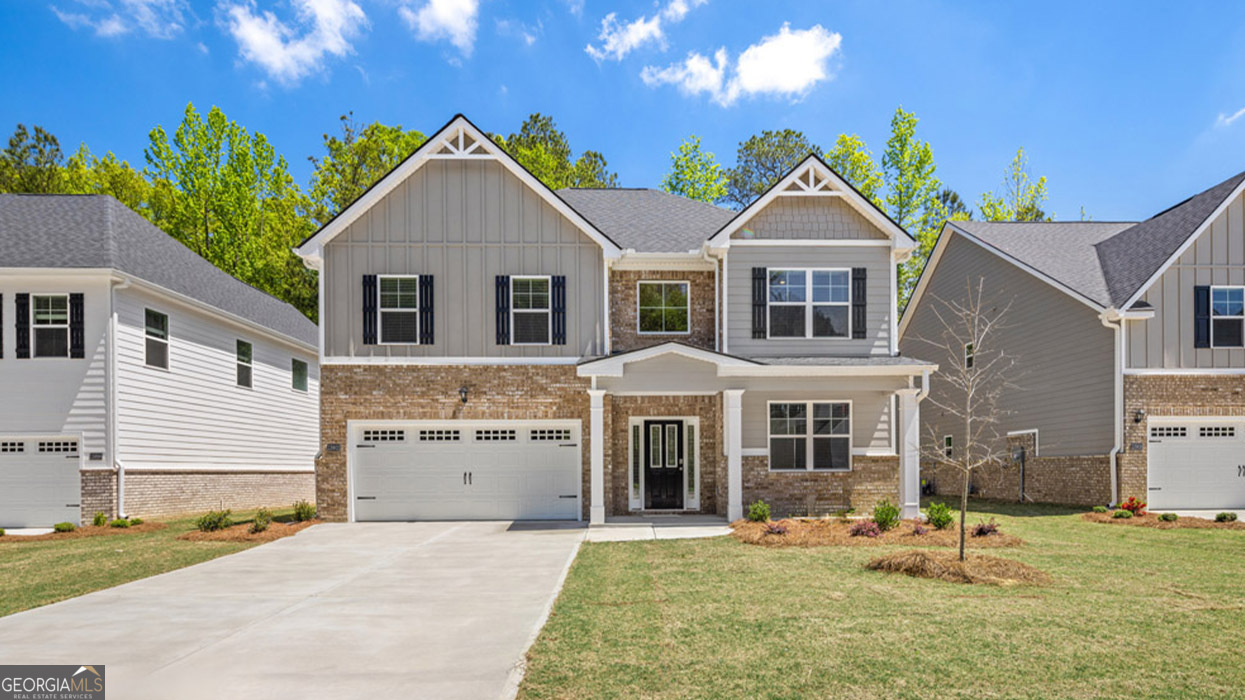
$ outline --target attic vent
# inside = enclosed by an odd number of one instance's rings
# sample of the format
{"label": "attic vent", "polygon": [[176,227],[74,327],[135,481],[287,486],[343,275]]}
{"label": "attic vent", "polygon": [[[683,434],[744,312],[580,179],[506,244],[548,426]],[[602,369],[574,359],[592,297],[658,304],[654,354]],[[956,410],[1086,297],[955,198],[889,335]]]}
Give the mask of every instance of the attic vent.
{"label": "attic vent", "polygon": [[419,430],[419,440],[423,442],[447,442],[460,440],[460,430]]}
{"label": "attic vent", "polygon": [[545,441],[570,441],[572,432],[568,429],[532,429],[530,435],[530,440],[534,442]]}
{"label": "attic vent", "polygon": [[398,442],[405,441],[405,431],[398,429],[377,429],[373,430],[363,430],[363,440],[366,442]]}
{"label": "attic vent", "polygon": [[516,431],[512,429],[484,429],[475,431],[475,441],[512,441],[516,440]]}
{"label": "attic vent", "polygon": [[77,452],[77,443],[74,441],[42,441],[38,443],[38,453],[67,453],[72,454]]}
{"label": "attic vent", "polygon": [[1235,426],[1199,426],[1199,438],[1234,438],[1236,434]]}
{"label": "attic vent", "polygon": [[23,453],[25,444],[22,442],[0,442],[0,453]]}
{"label": "attic vent", "polygon": [[1150,428],[1150,438],[1182,438],[1187,437],[1187,428],[1183,426],[1156,426]]}

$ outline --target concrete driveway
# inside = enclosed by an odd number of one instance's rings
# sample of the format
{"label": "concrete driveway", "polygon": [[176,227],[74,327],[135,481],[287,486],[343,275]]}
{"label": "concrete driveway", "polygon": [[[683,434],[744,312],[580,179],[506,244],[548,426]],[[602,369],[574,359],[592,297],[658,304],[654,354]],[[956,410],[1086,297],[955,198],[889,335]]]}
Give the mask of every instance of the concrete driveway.
{"label": "concrete driveway", "polygon": [[321,524],[292,537],[202,564],[0,619],[0,664],[23,663],[105,664],[109,698],[297,697],[302,698],[498,698],[514,694],[521,657],[541,625],[585,530],[572,524],[502,523],[378,523],[370,524]]}

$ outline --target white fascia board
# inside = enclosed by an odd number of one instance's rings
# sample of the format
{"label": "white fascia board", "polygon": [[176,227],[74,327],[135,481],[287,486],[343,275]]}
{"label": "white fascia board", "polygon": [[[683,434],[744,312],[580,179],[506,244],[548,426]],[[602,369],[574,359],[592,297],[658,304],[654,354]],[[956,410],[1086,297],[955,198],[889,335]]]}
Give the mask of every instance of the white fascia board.
{"label": "white fascia board", "polygon": [[628,249],[623,251],[621,256],[610,263],[612,269],[620,271],[669,270],[714,270],[714,265],[703,257],[700,250],[692,251],[685,253],[641,253]]}
{"label": "white fascia board", "polygon": [[875,365],[853,366],[779,365],[753,365],[745,367],[721,366],[718,370],[718,376],[725,377],[888,377],[922,376],[924,373],[937,371],[938,364],[923,364],[921,365]]}
{"label": "white fascia board", "polygon": [[679,355],[691,359],[711,363],[719,367],[719,377],[723,367],[762,367],[754,362],[680,344],[665,343],[640,350],[603,358],[582,364],[577,369],[578,376],[623,377],[626,365],[669,354]]}
{"label": "white fascia board", "polygon": [[382,365],[405,366],[478,366],[571,365],[576,364],[582,359],[578,357],[399,357],[365,356],[356,357],[344,356],[325,356],[322,361],[322,365]]}
{"label": "white fascia board", "polygon": [[86,278],[113,274],[114,270],[110,268],[45,268],[23,267],[0,267],[0,275],[7,277],[18,277],[45,278],[49,277],[66,278],[81,277]]}

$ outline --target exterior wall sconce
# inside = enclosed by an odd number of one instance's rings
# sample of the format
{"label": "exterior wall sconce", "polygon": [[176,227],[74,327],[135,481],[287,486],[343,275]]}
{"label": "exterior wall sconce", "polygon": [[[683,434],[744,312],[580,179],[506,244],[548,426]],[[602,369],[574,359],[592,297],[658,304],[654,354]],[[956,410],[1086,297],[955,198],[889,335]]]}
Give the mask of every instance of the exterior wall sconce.
{"label": "exterior wall sconce", "polygon": [[1144,409],[1139,409],[1135,411],[1133,417],[1135,423],[1141,423],[1145,418],[1147,414]]}
{"label": "exterior wall sconce", "polygon": [[459,388],[458,391],[459,396],[462,403],[465,404],[468,402],[468,397],[469,391],[468,387],[464,385]]}

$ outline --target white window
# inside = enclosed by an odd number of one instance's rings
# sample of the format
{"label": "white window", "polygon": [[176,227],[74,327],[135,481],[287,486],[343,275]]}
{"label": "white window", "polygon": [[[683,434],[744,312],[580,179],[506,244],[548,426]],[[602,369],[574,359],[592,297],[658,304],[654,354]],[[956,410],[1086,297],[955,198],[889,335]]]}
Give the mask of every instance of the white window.
{"label": "white window", "polygon": [[849,338],[850,334],[851,275],[849,269],[770,269],[768,273],[768,333],[770,338]]}
{"label": "white window", "polygon": [[419,276],[381,276],[378,283],[379,342],[383,344],[417,344],[419,339],[418,316],[419,301],[418,296]]}
{"label": "white window", "polygon": [[954,450],[953,447],[953,436],[949,435],[945,435],[943,441],[943,453],[945,458],[952,458]]}
{"label": "white window", "polygon": [[1227,347],[1238,348],[1245,345],[1245,287],[1212,287],[1211,292],[1212,297],[1211,342],[1212,347]]}
{"label": "white window", "polygon": [[236,342],[236,370],[237,386],[248,388],[252,388],[252,372],[253,348],[251,343],[239,339]]}
{"label": "white window", "polygon": [[512,345],[547,345],[551,343],[550,292],[550,276],[516,276],[511,278],[511,313]]}
{"label": "white window", "polygon": [[33,357],[69,357],[69,298],[67,294],[57,294],[55,295],[35,295],[31,298],[33,334]]}
{"label": "white window", "polygon": [[292,373],[292,388],[297,391],[306,392],[308,388],[308,366],[306,362],[298,359],[292,359],[291,363]]}
{"label": "white window", "polygon": [[964,365],[965,369],[973,369],[975,362],[975,347],[973,343],[967,343],[964,347]]}
{"label": "white window", "polygon": [[847,470],[851,468],[851,402],[813,402],[768,402],[769,418],[769,469],[773,471]]}
{"label": "white window", "polygon": [[641,281],[637,283],[638,333],[643,334],[686,334],[690,333],[689,316],[689,282]]}
{"label": "white window", "polygon": [[145,309],[145,365],[165,369],[169,369],[169,320],[168,315],[151,309]]}

